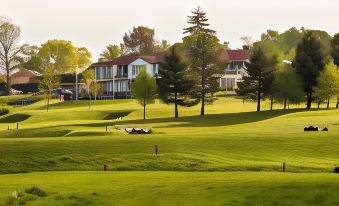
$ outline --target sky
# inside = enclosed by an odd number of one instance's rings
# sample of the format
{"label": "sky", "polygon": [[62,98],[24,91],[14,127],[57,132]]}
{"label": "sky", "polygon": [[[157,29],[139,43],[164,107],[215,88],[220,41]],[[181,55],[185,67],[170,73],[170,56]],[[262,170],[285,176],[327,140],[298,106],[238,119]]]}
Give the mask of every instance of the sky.
{"label": "sky", "polygon": [[168,40],[171,44],[182,41],[182,29],[186,27],[187,17],[193,9],[199,5],[207,14],[211,28],[217,31],[217,35],[222,42],[227,41],[232,49],[240,48],[242,44],[240,40],[241,36],[252,36],[255,40],[259,39],[261,34],[268,29],[272,29],[282,32],[293,26],[298,28],[303,27],[310,29],[324,30],[333,35],[339,31],[338,15],[339,5],[339,0],[141,0],[39,0],[0,0],[0,16],[9,18],[16,24],[21,27],[22,33],[20,43],[34,44],[39,46],[50,39],[63,39],[71,41],[77,47],[86,47],[92,54],[92,61],[96,61],[107,44],[118,44],[122,42],[122,36],[135,26],[143,25],[155,29],[156,38]]}

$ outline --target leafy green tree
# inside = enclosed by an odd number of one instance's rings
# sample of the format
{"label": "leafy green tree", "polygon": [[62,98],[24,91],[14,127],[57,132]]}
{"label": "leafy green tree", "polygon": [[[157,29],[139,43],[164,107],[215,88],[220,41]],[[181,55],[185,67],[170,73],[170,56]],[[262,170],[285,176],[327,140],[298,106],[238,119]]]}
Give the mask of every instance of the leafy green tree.
{"label": "leafy green tree", "polygon": [[88,100],[89,111],[91,108],[91,101],[92,91],[94,79],[94,71],[93,69],[89,69],[85,71],[82,74],[82,82],[84,83],[85,87],[85,88],[87,95],[89,102]]}
{"label": "leafy green tree", "polygon": [[151,29],[147,27],[141,26],[137,26],[139,27],[133,27],[133,30],[128,33],[126,33],[123,37],[123,44],[120,45],[123,54],[133,54],[146,55],[161,51],[161,49],[167,50],[168,46],[168,42],[164,40],[159,43],[155,38],[155,33],[154,29]]}
{"label": "leafy green tree", "polygon": [[281,34],[280,33],[280,38],[282,43],[281,45],[284,49],[282,50],[286,51],[290,51],[289,50],[297,48],[297,47],[301,40],[303,36],[302,31],[297,29],[298,28],[292,27],[290,29],[286,31]]}
{"label": "leafy green tree", "polygon": [[91,59],[90,61],[91,56],[90,52],[84,47],[75,47],[71,42],[63,40],[59,40],[55,39],[56,40],[49,40],[41,46],[36,58],[41,60],[31,59],[35,60],[35,64],[32,64],[42,72],[45,68],[46,63],[49,64],[53,64],[53,68],[55,69],[58,74],[70,73],[74,73],[78,69],[83,69],[87,67],[87,66],[91,64]]}
{"label": "leafy green tree", "polygon": [[44,73],[45,69],[54,69],[56,74],[59,75],[66,73],[75,73],[79,72],[92,63],[90,59],[91,55],[89,51],[84,47],[76,47],[71,44],[71,42],[63,40],[58,40],[50,40],[43,44],[40,48],[33,48],[29,54],[30,60],[23,64],[24,68]]}
{"label": "leafy green tree", "polygon": [[[339,68],[339,33],[337,33],[337,35],[336,33],[331,41],[331,55],[334,61],[334,63],[337,67],[338,70]],[[337,97],[337,101],[336,108],[338,108],[339,106],[339,97]]]}
{"label": "leafy green tree", "polygon": [[49,64],[43,72],[42,78],[40,82],[39,88],[46,94],[47,99],[47,103],[46,108],[47,112],[49,111],[50,99],[51,98],[53,89],[55,89],[59,87],[61,82],[60,76],[57,74],[55,69],[54,69],[52,64]]}
{"label": "leafy green tree", "polygon": [[75,64],[74,65],[70,65],[70,68],[72,72],[75,72],[76,69],[81,69],[79,70],[87,69],[90,64],[91,66],[92,61],[90,59],[92,56],[90,52],[89,52],[87,48],[83,47],[75,47],[75,61],[74,59]]}
{"label": "leafy green tree", "polygon": [[105,48],[107,49],[103,51],[100,55],[100,57],[99,61],[112,61],[116,58],[120,56],[122,52],[121,53],[121,49],[118,45],[114,45],[110,44]]}
{"label": "leafy green tree", "polygon": [[[63,40],[59,40],[55,39],[56,40],[49,40],[41,46],[41,47],[38,54],[42,61],[48,64],[52,64],[54,69],[55,69],[58,74],[62,74],[66,72],[70,72],[74,71],[79,60],[79,57],[77,48],[72,45],[71,42]],[[43,64],[40,68],[41,70],[45,69]]]}
{"label": "leafy green tree", "polygon": [[10,80],[10,76],[12,71],[19,68],[19,67],[22,63],[24,60],[22,56],[22,53],[24,49],[24,47],[22,47],[18,46],[18,42],[20,38],[21,32],[21,31],[20,27],[12,23],[9,19],[1,18],[0,19],[0,68],[4,69],[6,73],[6,94],[10,94],[11,85]]}
{"label": "leafy green tree", "polygon": [[187,105],[187,101],[191,102],[191,89],[194,85],[194,80],[190,74],[189,67],[189,63],[185,56],[185,54],[180,50],[179,46],[175,45],[171,47],[169,55],[165,56],[165,60],[164,63],[160,64],[159,73],[160,79],[159,77],[157,82],[158,86],[158,90],[161,98],[164,102],[169,103],[174,103],[175,107],[175,118],[179,118],[178,109],[178,105]]}
{"label": "leafy green tree", "polygon": [[254,97],[257,101],[257,111],[261,111],[261,99],[270,94],[271,90],[271,86],[273,79],[272,77],[276,68],[276,64],[277,62],[276,57],[268,58],[264,53],[260,47],[256,47],[258,48],[254,48],[253,52],[250,58],[250,63],[246,63],[246,69],[247,75],[243,77],[243,81],[238,83],[238,88],[237,92],[242,95]]}
{"label": "leafy green tree", "polygon": [[146,117],[146,105],[153,103],[157,92],[157,84],[155,79],[144,69],[143,68],[134,80],[131,87],[131,92],[134,98],[136,98],[141,105],[143,105],[143,118],[145,121]]}
{"label": "leafy green tree", "polygon": [[338,69],[339,67],[339,33],[337,33],[337,35],[336,33],[331,41],[331,55],[334,61],[334,63],[337,67]]}
{"label": "leafy green tree", "polygon": [[280,64],[278,70],[275,74],[275,76],[272,87],[273,91],[273,95],[278,101],[283,103],[285,109],[287,108],[287,104],[292,103],[297,104],[301,102],[303,100],[304,96],[302,81],[302,80],[298,75],[295,70],[291,65],[285,64]]}
{"label": "leafy green tree", "polygon": [[279,38],[279,32],[277,31],[272,30],[268,29],[267,32],[268,33],[263,33],[261,36],[261,41],[268,41],[266,40],[277,41]]}
{"label": "leafy green tree", "polygon": [[[226,64],[225,62],[221,62],[219,56],[220,58],[221,48],[219,42],[219,40],[216,36],[216,32],[208,28],[209,24],[207,22],[208,20],[206,16],[206,13],[202,11],[200,7],[199,7],[192,12],[193,16],[189,16],[188,24],[192,25],[184,29],[184,33],[190,34],[182,39],[189,54],[191,62],[191,65],[198,78],[196,84],[200,92],[196,92],[200,96],[201,102],[201,110],[200,114],[203,115],[205,114],[205,102],[207,94],[211,94],[211,97],[217,86],[219,84],[217,74],[223,74],[223,69]],[[210,102],[212,102],[214,98],[210,98]]]}
{"label": "leafy green tree", "polygon": [[329,58],[331,54],[330,52],[332,36],[325,31],[317,30],[310,30],[315,37],[315,38],[319,40],[320,44],[321,43],[323,48],[323,52],[325,56],[325,58]]}
{"label": "leafy green tree", "polygon": [[335,95],[339,94],[339,71],[334,63],[330,62],[332,63],[327,64],[324,70],[321,71],[319,76],[317,80],[318,84],[315,88],[315,96],[319,97],[321,99],[326,99],[327,101],[327,109],[329,109],[330,101],[331,97]]}
{"label": "leafy green tree", "polygon": [[320,71],[322,71],[325,65],[326,57],[322,44],[319,39],[314,36],[312,32],[308,31],[304,35],[301,42],[299,44],[296,53],[296,57],[294,63],[298,73],[303,79],[305,83],[305,89],[307,97],[307,109],[311,108],[313,96],[313,87],[316,86],[317,81],[316,81],[319,75]]}

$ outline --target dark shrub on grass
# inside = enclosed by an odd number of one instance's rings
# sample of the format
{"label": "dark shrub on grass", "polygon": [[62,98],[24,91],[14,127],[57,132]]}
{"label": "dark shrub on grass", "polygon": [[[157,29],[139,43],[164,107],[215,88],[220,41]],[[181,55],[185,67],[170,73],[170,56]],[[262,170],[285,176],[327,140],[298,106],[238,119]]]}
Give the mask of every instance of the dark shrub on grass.
{"label": "dark shrub on grass", "polygon": [[25,190],[26,193],[36,195],[40,197],[46,197],[47,195],[47,193],[42,189],[36,186],[34,186]]}
{"label": "dark shrub on grass", "polygon": [[0,108],[0,116],[1,116],[5,115],[9,113],[9,109],[5,108]]}
{"label": "dark shrub on grass", "polygon": [[61,195],[57,195],[55,198],[55,200],[64,200],[65,199],[64,196]]}
{"label": "dark shrub on grass", "polygon": [[339,166],[336,166],[334,169],[334,173],[339,173]]}

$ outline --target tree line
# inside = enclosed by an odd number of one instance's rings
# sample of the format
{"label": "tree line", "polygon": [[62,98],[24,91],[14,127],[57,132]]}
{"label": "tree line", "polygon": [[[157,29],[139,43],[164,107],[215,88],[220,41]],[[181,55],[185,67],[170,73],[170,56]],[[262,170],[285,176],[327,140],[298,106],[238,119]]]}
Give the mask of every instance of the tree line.
{"label": "tree line", "polygon": [[[312,102],[317,101],[319,109],[320,103],[324,102],[328,103],[326,107],[328,109],[330,105],[330,99],[336,95],[339,96],[339,49],[339,34],[335,34],[333,38],[325,32],[311,30],[291,28],[291,29],[281,34],[275,31],[269,30],[261,36],[261,40],[252,44],[245,44],[246,47],[251,47],[252,51],[250,62],[246,63],[246,69],[247,75],[244,76],[243,81],[239,83],[239,87],[237,93],[247,99],[257,101],[257,111],[261,110],[261,99],[269,98],[271,102],[271,109],[273,109],[273,105],[275,101],[284,104],[284,110],[290,104],[299,104],[306,100],[306,108],[311,110]],[[337,99],[336,108],[338,108],[339,101],[339,97]]]}
{"label": "tree line", "polygon": [[[273,30],[269,30],[261,36],[261,40],[253,43],[251,37],[245,36],[240,39],[244,42],[243,49],[250,49],[252,53],[250,61],[246,63],[246,73],[236,92],[245,99],[258,101],[257,110],[261,110],[260,102],[268,97],[271,101],[271,110],[275,102],[283,103],[285,109],[291,104],[298,104],[306,99],[308,109],[311,108],[312,101],[317,100],[319,105],[322,101],[327,101],[328,108],[331,97],[338,94],[339,33],[332,38],[327,32],[292,28],[281,34]],[[211,103],[215,100],[214,94],[219,91],[219,78],[228,63],[220,60],[221,52],[228,49],[228,42],[221,43],[214,30],[210,28],[206,13],[198,6],[187,19],[188,27],[183,29],[183,37],[182,42],[170,46],[166,40],[155,40],[155,30],[143,26],[135,27],[124,35],[120,45],[110,43],[100,56],[100,61],[110,61],[121,55],[144,55],[167,51],[165,62],[160,65],[159,73],[154,79],[145,71],[141,71],[131,86],[132,94],[144,107],[144,112],[147,104],[152,103],[155,97],[160,97],[165,103],[174,103],[175,117],[179,117],[178,105],[189,106],[201,103],[200,115],[205,115],[205,105]],[[66,72],[75,73],[77,69],[84,70],[91,64],[91,53],[84,47],[75,47],[71,42],[62,40],[50,40],[40,46],[18,45],[18,41],[21,33],[20,28],[7,19],[1,18],[0,23],[0,67],[6,71],[7,77],[7,92],[10,93],[9,74],[17,68],[25,68],[42,72],[43,76],[41,87],[47,94],[49,100],[52,90],[60,85],[59,75]],[[99,88],[93,88],[93,73],[87,69],[83,74],[83,82],[86,87],[85,91],[89,99],[89,108],[92,93]]]}

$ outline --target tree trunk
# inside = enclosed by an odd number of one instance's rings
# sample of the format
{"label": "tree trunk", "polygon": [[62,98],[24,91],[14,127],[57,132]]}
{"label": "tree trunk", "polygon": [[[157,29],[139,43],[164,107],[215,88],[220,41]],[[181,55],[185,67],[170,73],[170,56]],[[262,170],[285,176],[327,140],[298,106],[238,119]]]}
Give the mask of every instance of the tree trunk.
{"label": "tree trunk", "polygon": [[[11,84],[10,83],[10,71],[9,64],[7,60],[7,58],[6,59],[5,65],[6,69],[6,74],[7,72],[6,77],[6,82],[7,80],[6,85],[6,91],[7,95],[10,95]],[[7,57],[7,53],[6,56]]]}
{"label": "tree trunk", "polygon": [[202,56],[202,92],[201,90],[202,96],[202,100],[201,111],[200,115],[203,115],[201,116],[205,115],[205,85],[206,87],[205,82],[206,84],[205,79],[205,56],[203,51]]}
{"label": "tree trunk", "polygon": [[339,100],[337,100],[336,109],[338,109],[339,105]]}
{"label": "tree trunk", "polygon": [[259,83],[258,81],[259,86],[258,84],[257,95],[257,110],[258,112],[261,111],[261,77],[259,77]]}
{"label": "tree trunk", "polygon": [[175,118],[178,118],[179,117],[178,113],[178,109],[177,96],[177,92],[175,92]]}
{"label": "tree trunk", "polygon": [[308,86],[307,97],[307,109],[311,109],[312,99],[312,86],[310,82]]}
{"label": "tree trunk", "polygon": [[284,110],[286,110],[287,104],[287,98],[284,98]]}
{"label": "tree trunk", "polygon": [[318,111],[320,108],[321,100],[318,100],[318,109],[317,107]]}
{"label": "tree trunk", "polygon": [[273,110],[273,106],[274,102],[272,101],[274,101],[273,96],[272,94],[271,99],[270,110],[272,111]]}
{"label": "tree trunk", "polygon": [[46,109],[48,113],[49,110],[50,96],[50,93],[48,93],[47,98],[47,104]]}
{"label": "tree trunk", "polygon": [[89,102],[88,101],[89,110],[91,110],[91,96],[90,87],[88,86],[87,90],[88,88],[88,92]]}
{"label": "tree trunk", "polygon": [[144,97],[143,106],[143,113],[144,111],[143,115],[143,119],[146,120],[146,101]]}
{"label": "tree trunk", "polygon": [[91,110],[91,95],[89,95],[89,110]]}
{"label": "tree trunk", "polygon": [[330,101],[330,97],[328,97],[327,104],[327,111],[329,109]]}

